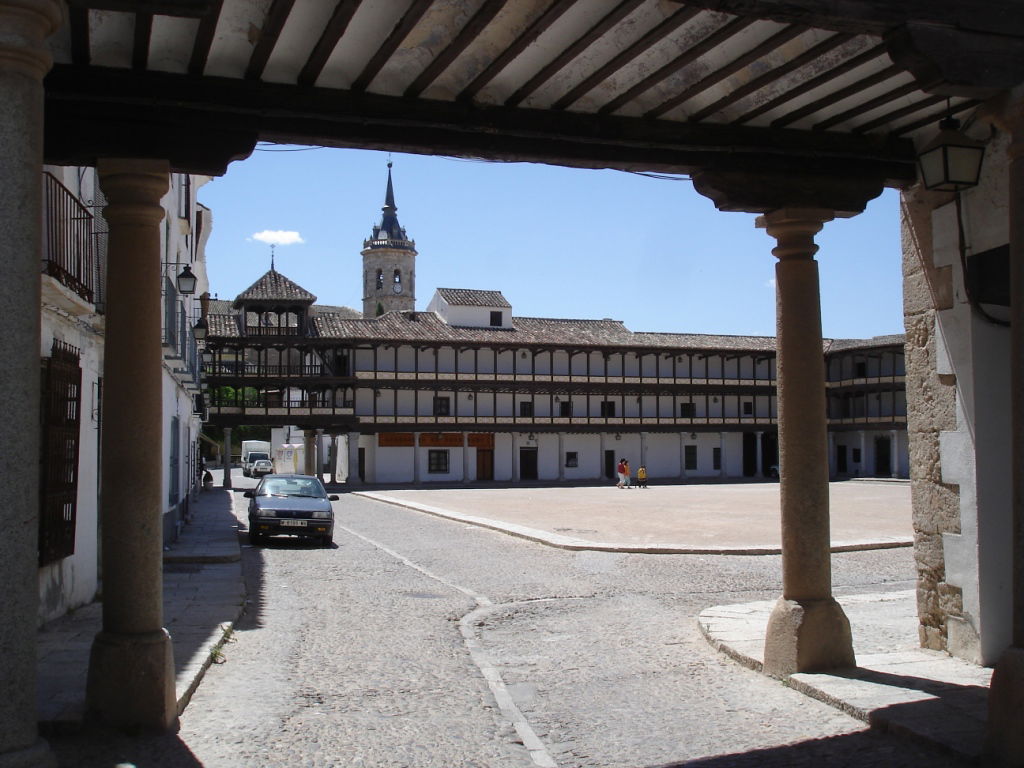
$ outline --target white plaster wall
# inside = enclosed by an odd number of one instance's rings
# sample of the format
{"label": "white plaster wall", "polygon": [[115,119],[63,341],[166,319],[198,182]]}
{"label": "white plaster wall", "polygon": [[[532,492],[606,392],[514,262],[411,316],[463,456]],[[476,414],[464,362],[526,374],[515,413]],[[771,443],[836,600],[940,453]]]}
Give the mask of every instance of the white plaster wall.
{"label": "white plaster wall", "polygon": [[78,482],[76,508],[75,551],[73,555],[38,569],[38,582],[40,600],[38,618],[40,623],[51,620],[90,602],[95,598],[99,582],[99,523],[98,496],[99,448],[98,444],[99,414],[97,383],[102,374],[102,337],[86,323],[44,308],[41,318],[41,356],[50,356],[54,337],[79,349],[82,374],[82,388],[79,442]]}
{"label": "white plaster wall", "polygon": [[384,447],[376,446],[374,450],[368,450],[367,454],[373,454],[374,460],[373,482],[382,483],[405,483],[413,481],[414,474],[413,463],[416,449],[412,447]]}
{"label": "white plaster wall", "polygon": [[558,449],[558,434],[545,433],[537,436],[536,445],[538,449],[538,479],[546,481],[559,481],[559,461],[564,461],[564,457],[560,457]]}
{"label": "white plaster wall", "polygon": [[497,481],[503,481],[507,482],[513,480],[513,442],[511,433],[495,433],[494,462],[494,479]]}
{"label": "white plaster wall", "polygon": [[743,433],[737,432],[728,432],[724,434],[724,440],[722,444],[722,466],[726,477],[743,477]]}
{"label": "white plaster wall", "polygon": [[[603,468],[600,447],[600,435],[594,434],[571,433],[564,436],[563,441],[563,454],[559,460],[564,464],[565,457],[564,453],[576,451],[578,455],[578,467],[564,467],[564,477],[566,481],[590,481],[598,478],[600,472]],[[557,435],[554,436],[557,446]],[[556,476],[558,467],[556,466]]]}
{"label": "white plaster wall", "polygon": [[[463,477],[463,448],[437,448],[419,447],[417,451],[417,460],[419,464],[419,476],[422,483],[461,481]],[[430,450],[446,450],[449,454],[449,471],[445,473],[428,473],[429,461],[428,454]]]}
{"label": "white plaster wall", "polygon": [[649,479],[659,479],[678,478],[680,474],[680,465],[679,438],[677,433],[650,433],[647,437],[647,465]]}
{"label": "white plaster wall", "polygon": [[[960,534],[944,534],[943,539],[947,582],[963,591],[963,619],[949,618],[947,624],[949,652],[984,664],[992,663],[1011,641],[1012,537],[1011,479],[1011,426],[1005,414],[1009,413],[1009,335],[1007,329],[989,324],[969,309],[959,262],[955,209],[951,204],[932,212],[935,266],[951,266],[955,300],[953,308],[936,313],[937,371],[956,375],[957,430],[940,434],[942,481],[960,485]],[[1005,164],[986,161],[981,186],[964,194],[964,226],[970,250],[977,253],[1009,241]],[[1005,156],[1005,136],[996,137],[987,150],[988,158]]]}

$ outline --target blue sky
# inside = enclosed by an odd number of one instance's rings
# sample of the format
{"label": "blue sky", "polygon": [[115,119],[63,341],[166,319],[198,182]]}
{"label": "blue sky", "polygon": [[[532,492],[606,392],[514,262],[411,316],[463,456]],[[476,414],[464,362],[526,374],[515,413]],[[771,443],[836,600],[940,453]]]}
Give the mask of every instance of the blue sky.
{"label": "blue sky", "polygon": [[[718,212],[710,201],[697,194],[688,180],[667,180],[614,171],[580,170],[533,164],[503,164],[438,157],[392,154],[398,218],[417,245],[417,309],[425,308],[436,287],[501,290],[517,316],[619,319],[634,331],[773,335],[775,320],[773,239],[754,226],[754,215]],[[276,246],[276,269],[318,296],[318,302],[361,308],[361,246],[379,217],[385,190],[388,153],[370,151],[265,147],[200,189],[199,199],[213,211],[213,230],[206,250],[211,289],[221,298],[233,298],[270,268],[270,246],[252,237],[262,231],[298,232],[303,242]],[[902,313],[898,194],[888,189],[858,217],[830,222],[818,237],[824,336],[836,338],[859,338],[902,332]]]}

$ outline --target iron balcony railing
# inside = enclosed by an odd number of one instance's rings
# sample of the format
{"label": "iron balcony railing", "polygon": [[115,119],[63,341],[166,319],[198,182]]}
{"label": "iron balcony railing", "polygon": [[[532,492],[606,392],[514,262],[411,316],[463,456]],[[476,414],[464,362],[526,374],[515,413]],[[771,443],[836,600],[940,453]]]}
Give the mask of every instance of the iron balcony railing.
{"label": "iron balcony railing", "polygon": [[88,302],[93,303],[96,297],[98,269],[93,236],[93,215],[57,178],[48,172],[43,174],[43,218],[42,271],[53,277]]}

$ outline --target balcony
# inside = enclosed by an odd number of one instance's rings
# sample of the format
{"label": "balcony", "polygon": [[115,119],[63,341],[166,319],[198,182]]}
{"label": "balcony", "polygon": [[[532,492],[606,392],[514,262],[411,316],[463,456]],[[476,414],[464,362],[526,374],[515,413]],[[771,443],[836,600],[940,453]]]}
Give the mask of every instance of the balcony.
{"label": "balcony", "polygon": [[99,270],[94,243],[93,215],[79,200],[50,173],[43,173],[42,273],[50,276],[88,303],[95,303]]}

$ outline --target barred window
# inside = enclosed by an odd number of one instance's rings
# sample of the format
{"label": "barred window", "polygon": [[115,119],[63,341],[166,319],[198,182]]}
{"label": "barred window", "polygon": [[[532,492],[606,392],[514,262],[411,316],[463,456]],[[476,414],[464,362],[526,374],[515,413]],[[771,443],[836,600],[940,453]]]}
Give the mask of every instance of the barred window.
{"label": "barred window", "polygon": [[447,474],[449,471],[449,450],[429,450],[428,455],[428,473],[435,474]]}
{"label": "barred window", "polygon": [[58,340],[53,340],[50,358],[43,358],[41,368],[41,407],[42,437],[40,513],[39,520],[39,564],[43,566],[74,554],[75,535],[81,402],[81,374],[79,350]]}

